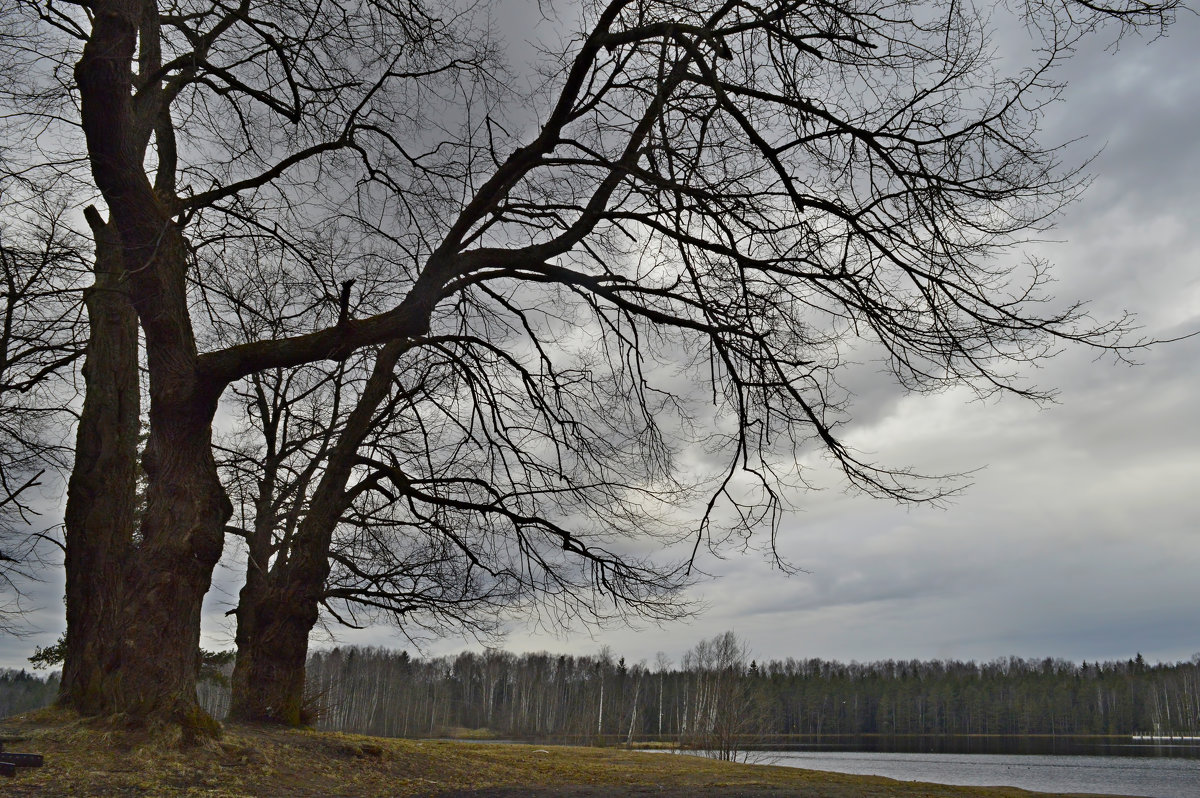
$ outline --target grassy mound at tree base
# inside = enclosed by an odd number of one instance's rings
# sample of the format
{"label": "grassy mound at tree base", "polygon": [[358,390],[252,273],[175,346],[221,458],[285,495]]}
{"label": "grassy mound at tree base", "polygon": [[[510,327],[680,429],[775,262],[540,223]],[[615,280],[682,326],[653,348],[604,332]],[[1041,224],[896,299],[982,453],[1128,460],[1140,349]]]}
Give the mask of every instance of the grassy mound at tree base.
{"label": "grassy mound at tree base", "polygon": [[912,798],[931,796],[950,798],[1015,798],[1037,794],[1011,788],[949,787],[778,767],[727,764],[692,757],[621,750],[517,745],[488,745],[391,739],[238,725],[227,726],[221,739],[186,748],[179,745],[178,735],[117,731],[57,711],[49,710],[0,721],[0,738],[22,738],[8,748],[46,755],[45,767],[18,771],[16,778],[0,778],[0,794],[15,798],[163,796],[322,798],[329,796],[414,796],[464,793],[482,796],[553,795],[576,796],[802,795],[812,798]]}

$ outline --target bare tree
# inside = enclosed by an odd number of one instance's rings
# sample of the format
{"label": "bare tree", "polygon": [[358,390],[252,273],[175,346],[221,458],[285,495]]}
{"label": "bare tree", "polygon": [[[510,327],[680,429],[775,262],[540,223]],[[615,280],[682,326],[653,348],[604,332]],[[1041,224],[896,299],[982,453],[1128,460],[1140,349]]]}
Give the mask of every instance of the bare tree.
{"label": "bare tree", "polygon": [[[92,176],[110,215],[88,209],[97,255],[96,299],[110,306],[91,309],[88,385],[77,448],[95,453],[79,459],[71,484],[67,513],[68,635],[62,701],[87,713],[126,711],[130,717],[172,719],[192,731],[212,728],[194,704],[195,643],[199,630],[199,600],[207,589],[230,507],[217,478],[211,447],[211,420],[224,385],[249,372],[208,375],[199,366],[186,282],[189,264],[204,262],[197,250],[221,246],[240,232],[262,229],[262,189],[287,171],[351,146],[357,122],[372,113],[397,136],[402,121],[371,99],[389,81],[432,84],[438,72],[472,68],[455,57],[473,52],[473,45],[416,6],[400,10],[366,6],[326,18],[318,5],[252,13],[246,8],[216,8],[181,14],[138,2],[86,9],[26,4],[3,10],[18,21],[18,47],[43,55],[32,75],[71,90],[62,66],[73,62]],[[145,509],[135,530],[131,508],[137,423],[137,328],[143,335],[149,394],[149,437],[142,460],[147,483]],[[51,123],[63,122],[68,136],[75,115],[70,94],[50,92]],[[267,73],[244,74],[243,54],[262,44]],[[352,44],[373,27],[380,52],[355,53]],[[176,140],[172,109],[192,122],[187,138]],[[269,117],[305,122],[274,135]],[[311,22],[297,36],[282,31],[307,14]],[[69,160],[49,158],[42,165],[72,174]],[[113,340],[129,341],[127,319],[135,319],[132,347],[113,347]],[[206,108],[206,95],[224,106],[221,111]],[[184,227],[201,236],[193,243],[184,239]],[[100,316],[123,322],[105,327]],[[101,607],[112,617],[92,618]],[[145,172],[148,153],[156,163]]]}
{"label": "bare tree", "polygon": [[69,408],[76,362],[82,354],[79,284],[84,271],[83,246],[63,222],[65,207],[59,192],[45,186],[24,186],[10,176],[0,176],[0,633],[15,634],[21,631],[23,581],[36,578],[43,564],[46,542],[58,543],[37,520],[40,513],[37,488],[56,483],[70,462],[69,444],[60,431],[71,427]]}
{"label": "bare tree", "polygon": [[679,742],[682,747],[698,750],[709,757],[727,761],[746,761],[751,754],[753,744],[766,733],[769,727],[769,714],[755,678],[750,678],[747,647],[730,630],[709,640],[702,641],[684,655],[680,668],[688,682],[689,704],[683,708],[687,722],[681,730]]}
{"label": "bare tree", "polygon": [[[1036,136],[1040,110],[1055,97],[1054,70],[1078,36],[1111,18],[1124,27],[1166,25],[1176,2],[1030,3],[1019,9],[1037,48],[1028,67],[1002,75],[988,43],[988,19],[967,6],[878,0],[678,3],[644,0],[588,4],[533,97],[517,96],[494,65],[491,40],[462,9],[368,2],[173,6],[140,0],[93,0],[85,7],[53,0],[14,11],[46,53],[46,72],[76,94],[90,177],[108,213],[89,211],[97,248],[97,286],[111,277],[114,312],[136,314],[148,377],[147,505],[136,534],[119,509],[99,514],[101,470],[76,464],[67,521],[69,626],[96,561],[119,551],[120,576],[93,585],[113,614],[88,632],[76,621],[68,637],[66,700],[84,711],[182,723],[191,732],[212,730],[194,701],[199,612],[232,510],[212,454],[212,421],[224,389],[247,376],[379,349],[299,528],[277,629],[289,643],[288,692],[329,573],[329,542],[348,492],[379,493],[414,523],[453,533],[460,518],[485,534],[478,545],[512,545],[549,591],[588,590],[583,606],[667,607],[684,570],[621,551],[620,541],[648,533],[716,547],[778,521],[788,489],[804,486],[796,455],[816,445],[864,492],[909,502],[938,498],[945,486],[866,461],[840,440],[844,406],[835,379],[853,340],[881,346],[900,384],[920,391],[957,383],[1039,397],[1015,372],[1065,340],[1119,350],[1126,321],[1094,322],[1078,304],[1050,304],[1043,264],[1022,269],[996,257],[1045,224],[1081,183]],[[253,238],[292,248],[306,229],[339,224],[365,257],[386,253],[389,286],[362,315],[352,314],[340,279],[313,272],[287,332],[201,351],[192,314],[215,274]],[[362,435],[407,364],[432,352],[455,367],[458,393],[428,400],[442,421],[411,463],[359,452]],[[123,412],[89,414],[113,392],[90,365],[121,332],[106,333],[95,309],[79,450],[133,452]],[[679,454],[700,443],[712,468],[694,476]],[[136,350],[117,355],[114,374],[136,371]],[[72,95],[57,94],[61,119],[76,122]],[[586,582],[560,565],[562,556],[585,564]],[[70,552],[93,541],[100,547],[83,562]],[[317,310],[340,303],[334,319]]]}
{"label": "bare tree", "polygon": [[[353,378],[344,365],[330,372],[312,369],[254,375],[233,391],[245,400],[248,424],[238,435],[240,446],[218,446],[224,481],[235,504],[235,523],[227,527],[247,544],[247,576],[233,613],[237,618],[237,665],[233,674],[232,716],[244,719],[305,721],[303,691],[297,704],[289,707],[276,688],[286,681],[276,676],[289,653],[273,630],[272,620],[284,611],[280,598],[291,586],[291,561],[298,551],[297,536],[325,472],[329,451],[344,432],[343,402],[353,407]],[[460,543],[463,532],[450,539],[431,525],[419,526],[396,514],[395,501],[352,485],[343,487],[340,513],[330,520],[330,538],[323,549],[332,564],[316,601],[324,615],[337,623],[356,628],[380,618],[393,624],[415,642],[430,634],[443,634],[451,629],[487,637],[496,633],[498,612],[517,606],[516,586],[500,572],[479,567]],[[381,442],[380,436],[397,437],[401,443],[421,440],[397,430],[391,419],[398,401],[412,395],[400,390],[374,418],[360,447],[385,451],[395,460],[401,448]]]}
{"label": "bare tree", "polygon": [[[446,459],[445,452],[477,454],[447,407],[464,405],[457,395],[465,383],[470,393],[499,392],[500,375],[464,380],[460,361],[447,355],[454,342],[436,341],[404,362],[368,378],[364,357],[327,367],[317,366],[255,373],[231,391],[249,423],[226,444],[218,446],[224,482],[235,504],[236,522],[226,527],[247,542],[247,574],[236,608],[238,656],[233,678],[233,717],[303,722],[305,653],[312,621],[296,622],[296,616],[322,610],[327,617],[351,626],[383,616],[410,634],[438,634],[452,628],[486,636],[495,631],[498,613],[556,601],[561,610],[586,591],[588,577],[556,558],[551,569],[544,554],[531,566],[520,546],[506,547],[464,507],[444,501],[438,483],[449,484],[453,472],[474,473],[475,464]],[[268,278],[245,274],[204,286],[205,308],[213,324],[213,343],[278,336],[287,328],[290,307],[295,301],[295,270],[304,267],[294,255]],[[363,302],[351,296],[349,280],[329,313],[361,312]],[[519,421],[518,412],[493,403],[475,415],[502,415],[510,424]],[[305,563],[323,567],[323,584],[298,578]],[[687,610],[683,603],[644,608],[662,616]],[[395,486],[396,473],[403,467],[407,484]],[[314,600],[289,600],[298,589]],[[325,509],[315,520],[309,517],[313,505]],[[427,506],[414,514],[414,499]]]}
{"label": "bare tree", "polygon": [[[1125,322],[1092,325],[1078,305],[1041,316],[1043,265],[1024,275],[987,267],[987,258],[1045,220],[1079,185],[1034,138],[1037,105],[1054,97],[1050,71],[1079,30],[1047,42],[1045,58],[1007,84],[990,75],[981,21],[952,11],[937,21],[935,39],[906,4],[877,21],[875,8],[846,7],[811,16],[802,4],[768,4],[764,9],[713,8],[679,29],[669,5],[617,3],[604,8],[546,88],[546,119],[530,142],[511,141],[490,117],[480,126],[492,164],[473,159],[472,138],[447,142],[480,177],[405,300],[419,301],[423,281],[446,262],[448,313],[432,315],[427,337],[391,341],[381,350],[355,423],[361,434],[391,375],[407,357],[441,349],[470,395],[469,427],[453,419],[420,443],[478,453],[467,472],[449,479],[444,462],[425,473],[355,450],[354,433],[341,440],[321,488],[330,496],[304,523],[288,590],[273,598],[275,630],[264,633],[277,657],[255,682],[268,695],[273,674],[290,674],[263,706],[299,706],[305,641],[316,617],[315,595],[326,574],[337,496],[345,496],[354,465],[365,469],[356,487],[404,501],[426,530],[449,508],[463,525],[512,541],[546,576],[539,589],[573,597],[586,588],[544,557],[543,535],[597,565],[600,590],[650,613],[679,585],[680,571],[627,560],[587,542],[650,532],[660,506],[685,507],[697,493],[675,466],[680,450],[700,440],[726,459],[703,487],[695,544],[719,545],[779,519],[782,486],[804,484],[793,454],[814,442],[823,445],[853,484],[875,495],[910,501],[937,499],[944,487],[922,485],[916,475],[867,463],[839,442],[835,375],[846,340],[859,333],[883,347],[900,382],[917,390],[966,381],[980,389],[1042,395],[1013,379],[1013,365],[1041,356],[1054,336],[1105,347],[1117,344]],[[664,381],[657,364],[674,361],[704,368],[715,408],[698,409],[694,396]],[[893,98],[866,106],[850,86]],[[695,424],[710,413],[720,419],[715,428]],[[462,547],[476,553],[493,545],[483,541]],[[401,316],[385,313],[378,324],[400,323]],[[580,518],[600,532],[581,531]]]}

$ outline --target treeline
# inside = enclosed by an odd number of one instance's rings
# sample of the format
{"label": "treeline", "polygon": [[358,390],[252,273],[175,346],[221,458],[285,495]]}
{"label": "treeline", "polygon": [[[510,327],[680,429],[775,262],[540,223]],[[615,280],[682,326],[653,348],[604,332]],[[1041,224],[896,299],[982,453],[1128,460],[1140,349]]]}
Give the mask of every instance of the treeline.
{"label": "treeline", "polygon": [[[728,633],[696,645],[676,666],[661,655],[656,663],[628,663],[606,651],[590,656],[510,653],[498,650],[427,659],[412,658],[407,652],[345,646],[312,654],[308,662],[307,701],[321,728],[391,736],[437,736],[463,729],[482,730],[505,737],[572,740],[661,739],[717,747],[768,735],[976,734],[1021,735],[1128,734],[1142,732],[1177,734],[1200,732],[1200,654],[1187,662],[1148,664],[1140,654],[1128,661],[1075,663],[1059,659],[1004,658],[982,663],[949,660],[853,662],[790,658],[759,663],[747,657],[736,637]],[[22,671],[1,671],[0,676],[0,717],[50,704],[57,689],[57,673],[46,680]],[[201,704],[221,718],[229,707],[229,687],[219,679],[201,682]]]}
{"label": "treeline", "polygon": [[56,671],[46,678],[23,670],[0,669],[0,718],[11,716],[47,706],[54,701],[59,689],[59,675]]}
{"label": "treeline", "polygon": [[309,661],[309,693],[323,727],[392,736],[438,735],[454,728],[488,729],[505,736],[544,738],[685,738],[714,734],[722,724],[741,735],[825,734],[1127,734],[1139,732],[1179,733],[1200,731],[1200,656],[1175,664],[1147,664],[1140,655],[1127,661],[1074,663],[1059,659],[1030,660],[1013,657],[981,663],[948,660],[845,663],[815,659],[756,662],[746,659],[735,637],[723,635],[698,645],[674,668],[666,662],[629,664],[608,654],[581,657],[541,653],[517,655],[497,650],[424,660],[381,649],[340,648],[314,654]]}
{"label": "treeline", "polygon": [[1126,734],[1141,731],[1180,732],[1200,729],[1200,658],[1185,663],[1148,665],[1140,655],[1129,661],[1077,664],[1059,659],[1030,660],[1013,657],[984,663],[949,661],[886,661],[866,664],[829,662],[818,660],[770,662],[761,671],[772,699],[775,729],[781,733],[890,734]]}

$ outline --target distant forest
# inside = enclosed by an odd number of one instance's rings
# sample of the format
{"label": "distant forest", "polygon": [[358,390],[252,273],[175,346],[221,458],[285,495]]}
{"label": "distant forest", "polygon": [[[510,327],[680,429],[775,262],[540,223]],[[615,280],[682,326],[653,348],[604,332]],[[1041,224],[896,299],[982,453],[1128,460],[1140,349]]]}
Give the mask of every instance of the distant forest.
{"label": "distant forest", "polygon": [[309,694],[319,708],[321,727],[389,736],[435,736],[453,729],[485,729],[516,738],[657,738],[681,740],[708,733],[721,722],[744,734],[1126,734],[1140,732],[1180,733],[1200,731],[1200,655],[1178,664],[1147,664],[1140,654],[1128,661],[1075,663],[1059,659],[1030,660],[1012,657],[981,664],[948,660],[847,663],[817,659],[754,661],[731,633],[699,644],[674,666],[661,657],[657,663],[629,663],[606,652],[592,656],[516,654],[495,650],[425,660],[383,649],[339,648],[313,654],[308,663]]}
{"label": "distant forest", "polygon": [[52,673],[48,678],[22,670],[0,669],[0,718],[11,716],[47,706],[54,701],[59,689],[59,672]]}
{"label": "distant forest", "polygon": [[[698,644],[674,665],[661,656],[656,663],[629,663],[606,652],[591,656],[510,653],[497,650],[428,659],[413,658],[405,651],[348,647],[313,653],[308,662],[308,692],[322,728],[389,736],[436,736],[482,729],[503,737],[582,741],[660,739],[687,742],[691,736],[711,746],[711,735],[855,735],[930,734],[1067,735],[1071,734],[1196,733],[1200,728],[1200,655],[1176,664],[1148,664],[1140,654],[1128,661],[1075,663],[1059,659],[1004,658],[982,663],[948,660],[847,663],[817,659],[754,661],[731,633]],[[50,702],[55,685],[22,672],[0,672],[0,717]],[[222,717],[228,691],[218,680],[201,683],[201,701],[216,717]]]}

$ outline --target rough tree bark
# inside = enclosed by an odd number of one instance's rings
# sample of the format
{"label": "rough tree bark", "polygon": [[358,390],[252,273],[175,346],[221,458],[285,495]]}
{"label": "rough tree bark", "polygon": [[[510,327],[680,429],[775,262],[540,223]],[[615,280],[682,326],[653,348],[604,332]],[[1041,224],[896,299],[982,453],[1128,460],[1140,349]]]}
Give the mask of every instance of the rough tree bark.
{"label": "rough tree bark", "polygon": [[90,207],[86,215],[93,227],[96,249],[94,285],[85,294],[90,328],[84,374],[86,393],[77,429],[75,464],[69,483],[65,514],[67,650],[58,703],[88,715],[101,712],[111,699],[105,675],[117,667],[117,652],[112,632],[117,626],[124,596],[125,571],[133,540],[140,404],[137,317],[122,288],[120,240],[115,230]]}

